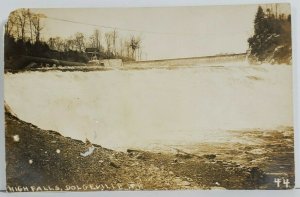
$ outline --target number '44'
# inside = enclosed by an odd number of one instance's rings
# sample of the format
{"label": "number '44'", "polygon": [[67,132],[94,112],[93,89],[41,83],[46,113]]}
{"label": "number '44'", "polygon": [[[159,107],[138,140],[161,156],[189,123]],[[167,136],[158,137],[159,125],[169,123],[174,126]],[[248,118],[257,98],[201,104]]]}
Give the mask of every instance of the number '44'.
{"label": "number '44'", "polygon": [[280,178],[274,178],[274,183],[276,183],[278,188],[279,186],[280,188],[281,183],[285,185],[286,188],[288,188],[290,183],[289,180],[290,179]]}

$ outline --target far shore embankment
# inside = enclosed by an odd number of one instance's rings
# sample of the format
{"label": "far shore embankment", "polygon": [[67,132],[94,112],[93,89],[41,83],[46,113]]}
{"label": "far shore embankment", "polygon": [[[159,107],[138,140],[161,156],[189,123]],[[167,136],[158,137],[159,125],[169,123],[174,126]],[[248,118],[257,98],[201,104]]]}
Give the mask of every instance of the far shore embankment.
{"label": "far shore embankment", "polygon": [[204,65],[212,65],[228,63],[241,62],[245,62],[247,59],[247,54],[245,53],[239,53],[237,54],[227,54],[207,56],[195,57],[178,58],[170,59],[150,60],[144,61],[134,61],[126,62],[125,61],[124,66],[137,66],[142,67],[146,66],[150,67],[155,66],[166,66],[166,65],[170,67],[182,66],[186,66],[199,65],[199,64]]}
{"label": "far shore embankment", "polygon": [[88,64],[80,62],[66,61],[54,59],[38,57],[30,56],[17,56],[15,57],[10,59],[6,61],[5,62],[5,70],[8,71],[28,70],[36,68],[51,67],[58,67],[62,66],[66,67],[70,66],[75,67],[85,66]]}
{"label": "far shore embankment", "polygon": [[161,68],[169,68],[171,69],[179,67],[202,66],[220,66],[226,64],[234,64],[241,65],[247,62],[247,57],[246,53],[241,53],[239,54],[231,54],[210,56],[196,57],[181,58],[171,59],[149,60],[145,61],[133,61],[123,62],[121,66],[104,66],[93,64],[78,62],[66,61],[54,59],[44,58],[29,56],[21,56],[13,58],[5,62],[5,72],[33,71],[61,70],[64,71],[92,71],[105,70],[118,69],[123,70],[138,69]]}

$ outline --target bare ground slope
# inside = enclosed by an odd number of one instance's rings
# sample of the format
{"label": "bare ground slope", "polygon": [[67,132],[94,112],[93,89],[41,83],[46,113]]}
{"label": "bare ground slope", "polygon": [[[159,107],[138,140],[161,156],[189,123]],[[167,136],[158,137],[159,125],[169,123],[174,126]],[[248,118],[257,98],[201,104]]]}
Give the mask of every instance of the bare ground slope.
{"label": "bare ground slope", "polygon": [[[42,130],[35,126],[19,119],[7,111],[5,117],[6,126],[5,130],[6,138],[7,182],[7,190],[11,192],[18,191],[42,191],[57,190],[61,191],[70,190],[74,191],[97,190],[151,190],[184,189],[276,189],[275,184],[271,183],[274,174],[269,175],[257,166],[240,160],[240,163],[234,162],[234,159],[225,156],[221,153],[226,153],[226,149],[219,152],[222,154],[204,154],[202,155],[190,154],[178,149],[177,154],[157,153],[135,150],[128,150],[127,153],[110,150],[94,144],[95,150],[91,155],[85,157],[80,155],[88,149],[87,145],[80,141],[65,137],[57,132],[48,130]],[[279,159],[293,164],[293,154],[281,154],[281,156],[275,155],[271,155],[275,163]],[[287,143],[281,143],[278,150],[283,150]],[[293,177],[293,165],[287,170]],[[251,146],[249,152],[243,158],[251,157]],[[263,169],[267,170],[268,163],[264,163]],[[269,146],[274,149],[274,142]],[[276,155],[276,150],[271,153]],[[241,148],[245,150],[246,146]]]}

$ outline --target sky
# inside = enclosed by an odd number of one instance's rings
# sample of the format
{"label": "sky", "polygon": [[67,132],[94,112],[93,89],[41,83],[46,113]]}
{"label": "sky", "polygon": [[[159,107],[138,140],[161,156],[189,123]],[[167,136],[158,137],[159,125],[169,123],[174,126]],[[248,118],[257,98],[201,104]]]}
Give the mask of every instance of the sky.
{"label": "sky", "polygon": [[[248,48],[247,40],[253,33],[253,23],[258,5],[253,5],[237,5],[215,6],[181,7],[158,7],[136,8],[96,8],[50,9],[33,9],[34,12],[46,14],[47,18],[43,19],[44,28],[42,32],[44,39],[59,36],[63,38],[67,38],[73,35],[77,32],[82,32],[88,38],[97,27],[102,33],[103,38],[104,33],[116,29],[119,33],[119,38],[128,38],[132,35],[141,37],[142,60],[164,59],[188,57],[195,57],[228,53],[244,53]],[[285,10],[289,9],[287,4],[281,4],[278,9]],[[74,23],[67,21],[73,21]],[[104,37],[102,42],[104,43]]]}

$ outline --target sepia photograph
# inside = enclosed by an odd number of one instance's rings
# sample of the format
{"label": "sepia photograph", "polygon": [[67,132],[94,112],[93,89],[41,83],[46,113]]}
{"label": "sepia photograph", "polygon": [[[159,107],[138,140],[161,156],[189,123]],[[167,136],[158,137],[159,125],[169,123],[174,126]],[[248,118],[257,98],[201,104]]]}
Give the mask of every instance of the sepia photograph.
{"label": "sepia photograph", "polygon": [[292,17],[289,3],[154,7],[62,8],[19,8],[10,13],[4,28],[4,86],[6,186],[7,192],[108,191],[164,190],[288,190],[295,188],[293,101]]}

